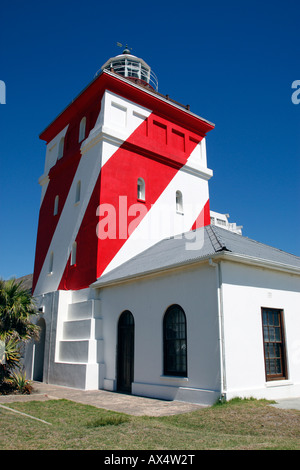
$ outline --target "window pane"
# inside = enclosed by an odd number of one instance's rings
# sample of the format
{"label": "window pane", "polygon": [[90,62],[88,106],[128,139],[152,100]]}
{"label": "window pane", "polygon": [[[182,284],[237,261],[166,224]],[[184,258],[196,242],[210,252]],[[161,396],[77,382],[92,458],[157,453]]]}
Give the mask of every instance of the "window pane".
{"label": "window pane", "polygon": [[263,334],[264,344],[265,364],[267,380],[286,378],[285,363],[285,356],[283,338],[283,334],[281,318],[282,314],[281,310],[273,309],[262,309]]}
{"label": "window pane", "polygon": [[271,341],[271,342],[275,340],[275,331],[273,327],[269,327],[269,341]]}
{"label": "window pane", "polygon": [[269,330],[267,326],[264,326],[263,329],[264,337],[265,341],[269,341]]}
{"label": "window pane", "polygon": [[123,76],[125,76],[125,61],[120,61],[118,62],[113,62],[111,65],[115,72]]}
{"label": "window pane", "polygon": [[276,328],[275,331],[275,339],[277,342],[281,342],[281,332],[280,328]]}
{"label": "window pane", "polygon": [[267,325],[268,324],[267,317],[268,319],[267,312],[265,311],[263,311],[263,325]]}

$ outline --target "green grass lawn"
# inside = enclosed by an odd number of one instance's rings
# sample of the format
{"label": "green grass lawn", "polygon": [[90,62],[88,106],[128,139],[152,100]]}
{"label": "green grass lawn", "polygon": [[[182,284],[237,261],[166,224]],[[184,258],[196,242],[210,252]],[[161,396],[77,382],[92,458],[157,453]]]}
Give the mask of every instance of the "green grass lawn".
{"label": "green grass lawn", "polygon": [[66,400],[51,400],[44,402],[35,401],[11,403],[7,406],[51,423],[50,425],[29,418],[0,408],[0,450],[86,450],[90,449],[105,450],[237,450],[262,450],[273,449],[300,450],[300,411],[292,410],[283,410],[272,407],[265,400],[234,400],[228,403],[198,410],[190,413],[164,417],[137,417],[96,408],[92,406],[83,405]]}

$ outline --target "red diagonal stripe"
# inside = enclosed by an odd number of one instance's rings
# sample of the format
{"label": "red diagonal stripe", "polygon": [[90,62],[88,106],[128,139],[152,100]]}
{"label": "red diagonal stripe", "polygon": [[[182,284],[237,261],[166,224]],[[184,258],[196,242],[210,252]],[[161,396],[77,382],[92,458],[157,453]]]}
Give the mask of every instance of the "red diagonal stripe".
{"label": "red diagonal stripe", "polygon": [[[152,114],[133,133],[129,138],[112,156],[102,168],[76,239],[77,243],[77,259],[76,266],[71,266],[68,261],[58,289],[79,289],[87,287],[99,277],[126,241],[124,237],[124,224],[127,229],[137,216],[128,216],[127,220],[124,220],[124,214],[119,212],[119,196],[127,196],[127,207],[137,204],[137,178],[142,177],[146,183],[146,201],[139,204],[149,211],[178,171],[186,163],[189,156],[201,138],[188,139],[182,143],[182,147],[178,148],[178,135],[174,136],[174,146],[166,143],[163,138],[165,130],[167,139],[171,126],[169,122]],[[99,219],[95,216],[99,204],[106,204],[115,209],[115,224],[116,238],[98,239],[96,229]],[[153,120],[159,122],[163,127],[153,124]]]}

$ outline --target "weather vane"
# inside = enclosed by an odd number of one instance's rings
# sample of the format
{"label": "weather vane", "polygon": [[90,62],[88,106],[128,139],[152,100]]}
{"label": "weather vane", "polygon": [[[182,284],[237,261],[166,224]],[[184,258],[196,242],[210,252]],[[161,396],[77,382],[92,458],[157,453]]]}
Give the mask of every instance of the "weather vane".
{"label": "weather vane", "polygon": [[117,46],[120,47],[125,47],[125,48],[123,52],[124,53],[129,53],[130,55],[130,51],[133,49],[131,47],[130,49],[126,43],[126,46],[123,45],[123,44],[119,42],[117,42]]}

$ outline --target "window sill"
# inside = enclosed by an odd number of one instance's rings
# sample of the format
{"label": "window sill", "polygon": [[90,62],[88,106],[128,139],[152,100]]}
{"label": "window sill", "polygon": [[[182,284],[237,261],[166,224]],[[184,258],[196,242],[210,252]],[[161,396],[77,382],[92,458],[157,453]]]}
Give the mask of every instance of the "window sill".
{"label": "window sill", "polygon": [[176,382],[180,381],[184,382],[188,382],[188,377],[182,376],[175,376],[161,375],[160,378],[161,380],[176,381]]}
{"label": "window sill", "polygon": [[293,383],[291,380],[287,379],[280,379],[278,380],[271,380],[266,382],[265,385],[268,388],[272,387],[287,386],[293,385]]}

